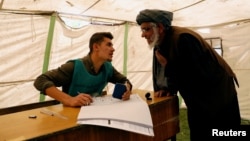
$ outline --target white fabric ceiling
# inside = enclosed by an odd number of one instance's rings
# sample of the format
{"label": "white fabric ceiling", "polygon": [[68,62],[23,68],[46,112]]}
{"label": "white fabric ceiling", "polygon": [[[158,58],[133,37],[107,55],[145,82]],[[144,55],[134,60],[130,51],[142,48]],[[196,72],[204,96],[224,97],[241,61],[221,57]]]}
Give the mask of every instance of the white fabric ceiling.
{"label": "white fabric ceiling", "polygon": [[98,17],[111,19],[118,20],[122,20],[134,22],[136,16],[140,10],[148,8],[150,9],[153,8],[162,9],[174,12],[174,17],[173,24],[181,26],[191,27],[204,26],[208,26],[240,20],[246,19],[250,19],[250,4],[249,0],[20,0],[1,0],[2,5],[2,9],[11,10],[23,10],[28,11],[32,10],[37,11],[56,11],[60,13],[66,13],[79,15],[83,15],[93,17]]}
{"label": "white fabric ceiling", "polygon": [[[46,45],[50,27],[51,15],[46,13],[50,13],[54,11],[60,15],[66,15],[72,19],[76,16],[86,20],[103,20],[115,23],[125,21],[129,22],[128,28],[123,24],[117,26],[91,25],[84,26],[78,29],[68,28],[56,15],[56,21],[53,35],[49,66],[49,69],[57,68],[61,64],[71,59],[82,57],[88,53],[88,42],[89,38],[94,32],[101,31],[110,31],[114,36],[115,53],[114,57],[113,64],[119,71],[123,72],[124,64],[124,36],[128,37],[127,48],[128,56],[126,68],[128,73],[127,76],[132,82],[135,88],[152,90],[151,68],[152,66],[152,52],[147,47],[146,41],[140,37],[141,32],[139,27],[134,23],[137,14],[143,9],[162,9],[174,12],[173,25],[188,27],[195,30],[201,27],[205,27],[210,29],[210,33],[200,33],[204,38],[219,37],[222,39],[223,47],[223,57],[229,64],[237,74],[240,84],[238,89],[241,112],[243,118],[250,119],[250,88],[249,84],[250,78],[250,7],[250,0],[0,0],[0,54],[0,108],[35,102],[39,102],[39,93],[33,86],[34,79],[42,72]],[[108,86],[107,90],[112,91],[113,86]],[[50,99],[46,96],[46,100]]]}

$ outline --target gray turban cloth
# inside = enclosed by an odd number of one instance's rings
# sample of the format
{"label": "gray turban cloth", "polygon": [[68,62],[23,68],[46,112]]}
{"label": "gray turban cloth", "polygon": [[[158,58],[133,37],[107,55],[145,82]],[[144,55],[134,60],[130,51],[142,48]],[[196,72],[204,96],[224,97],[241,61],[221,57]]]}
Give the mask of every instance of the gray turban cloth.
{"label": "gray turban cloth", "polygon": [[171,24],[173,17],[173,13],[168,11],[161,10],[155,9],[146,9],[141,11],[140,11],[136,18],[136,22],[140,25],[144,22],[149,22],[162,23],[164,27],[168,27],[172,25]]}

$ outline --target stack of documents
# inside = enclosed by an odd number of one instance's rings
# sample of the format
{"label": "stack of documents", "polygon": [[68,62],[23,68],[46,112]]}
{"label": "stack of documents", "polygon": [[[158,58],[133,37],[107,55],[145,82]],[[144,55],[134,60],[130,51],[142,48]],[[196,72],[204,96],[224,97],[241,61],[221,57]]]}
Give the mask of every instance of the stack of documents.
{"label": "stack of documents", "polygon": [[94,102],[89,106],[82,106],[78,115],[77,119],[77,123],[79,124],[96,125],[114,128],[120,129],[133,132],[150,136],[154,136],[152,120],[149,108],[147,103],[143,100],[141,98],[138,94],[132,94],[129,100],[125,101],[123,101],[119,99],[114,98],[110,95],[109,95],[102,97],[98,97],[94,98]]}

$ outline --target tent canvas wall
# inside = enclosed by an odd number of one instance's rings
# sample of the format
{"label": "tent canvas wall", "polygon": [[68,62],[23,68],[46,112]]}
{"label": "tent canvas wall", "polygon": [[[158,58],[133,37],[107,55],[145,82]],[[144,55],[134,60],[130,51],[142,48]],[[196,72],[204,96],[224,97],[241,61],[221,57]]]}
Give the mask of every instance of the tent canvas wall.
{"label": "tent canvas wall", "polygon": [[[88,40],[93,33],[99,31],[110,31],[114,36],[114,41],[115,53],[113,57],[113,65],[121,72],[128,76],[134,85],[134,88],[152,90],[152,80],[151,76],[152,58],[152,50],[148,50],[146,41],[140,37],[141,33],[139,26],[135,24],[135,17],[141,9],[150,8],[156,8],[169,10],[174,12],[174,16],[173,25],[187,27],[198,32],[205,38],[220,38],[222,43],[223,57],[233,69],[238,77],[240,85],[238,92],[242,117],[250,120],[250,108],[249,104],[250,96],[250,88],[248,83],[250,79],[250,56],[249,52],[250,48],[250,35],[248,34],[250,30],[250,12],[249,8],[250,3],[246,0],[211,0],[207,1],[189,0],[169,0],[155,1],[143,0],[133,1],[129,0],[125,1],[121,0],[62,0],[58,1],[42,0],[26,0],[22,1],[14,0],[0,0],[0,53],[0,108],[41,101],[40,93],[33,86],[33,82],[36,77],[44,71],[55,68],[68,60],[85,56],[88,52]],[[113,85],[109,84],[105,89],[110,93],[113,89]],[[209,32],[199,32],[201,28],[207,28]],[[46,96],[45,100],[51,99]],[[70,24],[75,27],[69,27]]]}

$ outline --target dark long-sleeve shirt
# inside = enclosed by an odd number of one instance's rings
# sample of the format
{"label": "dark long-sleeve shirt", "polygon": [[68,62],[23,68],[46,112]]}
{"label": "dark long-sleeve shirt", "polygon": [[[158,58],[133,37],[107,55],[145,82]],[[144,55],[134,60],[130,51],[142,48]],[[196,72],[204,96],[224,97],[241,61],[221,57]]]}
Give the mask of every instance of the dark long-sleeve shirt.
{"label": "dark long-sleeve shirt", "polygon": [[[74,70],[74,63],[70,61],[68,62],[67,62],[56,69],[51,70],[37,77],[34,83],[35,88],[45,94],[46,94],[45,91],[46,89],[52,86],[61,87],[64,92],[68,93],[69,86],[70,86]],[[132,85],[130,81],[128,80],[126,76],[123,75],[119,72],[113,67],[113,74],[110,80],[108,80],[108,82],[113,83],[123,83],[127,82],[131,85],[130,89],[132,89]],[[94,67],[89,55],[88,55],[83,58],[80,59],[83,63],[88,72],[93,75],[97,75],[98,73],[95,72]],[[103,67],[99,70],[102,71]],[[84,77],[83,80],[84,82]]]}

